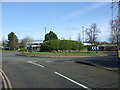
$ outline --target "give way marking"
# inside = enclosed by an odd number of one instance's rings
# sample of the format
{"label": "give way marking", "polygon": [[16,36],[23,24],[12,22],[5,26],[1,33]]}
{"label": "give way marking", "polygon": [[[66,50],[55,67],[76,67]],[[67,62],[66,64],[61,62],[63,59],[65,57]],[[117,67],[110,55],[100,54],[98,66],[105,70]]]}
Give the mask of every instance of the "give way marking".
{"label": "give way marking", "polygon": [[[72,82],[73,83],[74,83],[79,86],[85,88],[83,89],[91,90],[93,90],[84,85],[77,82],[78,81],[73,80],[68,77],[57,72],[54,72],[55,74],[60,76]],[[44,66],[33,62],[31,61],[26,61],[29,63],[33,64],[37,66],[39,66],[43,68],[44,68]]]}
{"label": "give way marking", "polygon": [[31,61],[27,61],[27,62],[40,67],[44,68],[44,66],[33,62]]}
{"label": "give way marking", "polygon": [[84,87],[82,88],[89,90],[93,90],[91,89],[86,86],[75,81],[69,78],[68,77],[61,74],[57,72],[54,73],[72,82],[78,85],[79,86]]}

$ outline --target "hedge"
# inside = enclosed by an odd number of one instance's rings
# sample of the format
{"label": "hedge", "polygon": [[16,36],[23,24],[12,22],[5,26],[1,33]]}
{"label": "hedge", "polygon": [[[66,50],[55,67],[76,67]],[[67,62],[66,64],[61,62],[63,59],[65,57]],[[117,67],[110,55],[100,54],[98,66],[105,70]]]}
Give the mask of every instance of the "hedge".
{"label": "hedge", "polygon": [[80,50],[84,49],[84,46],[81,42],[69,40],[48,40],[50,41],[46,41],[42,44],[41,45],[41,50],[39,51],[52,51],[65,50]]}

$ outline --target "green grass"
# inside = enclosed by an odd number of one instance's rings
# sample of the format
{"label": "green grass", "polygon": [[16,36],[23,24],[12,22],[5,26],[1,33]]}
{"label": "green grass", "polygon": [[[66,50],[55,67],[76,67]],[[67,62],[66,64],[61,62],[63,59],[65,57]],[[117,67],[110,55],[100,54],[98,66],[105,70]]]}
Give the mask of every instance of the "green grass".
{"label": "green grass", "polygon": [[10,50],[0,50],[0,52],[16,52],[18,51]]}
{"label": "green grass", "polygon": [[100,53],[92,52],[86,52],[74,53],[70,53],[58,52],[25,52],[23,53],[32,54],[36,54],[49,55],[105,55],[103,53],[99,52]]}

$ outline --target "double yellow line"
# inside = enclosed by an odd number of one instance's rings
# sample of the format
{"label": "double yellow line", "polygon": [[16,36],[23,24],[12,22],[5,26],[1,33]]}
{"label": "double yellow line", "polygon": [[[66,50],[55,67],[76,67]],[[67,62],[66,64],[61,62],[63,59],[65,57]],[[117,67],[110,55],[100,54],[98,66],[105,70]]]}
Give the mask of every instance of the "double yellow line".
{"label": "double yellow line", "polygon": [[4,72],[0,69],[0,76],[2,79],[4,85],[2,86],[6,89],[8,88],[12,89],[12,85],[11,85],[10,81]]}

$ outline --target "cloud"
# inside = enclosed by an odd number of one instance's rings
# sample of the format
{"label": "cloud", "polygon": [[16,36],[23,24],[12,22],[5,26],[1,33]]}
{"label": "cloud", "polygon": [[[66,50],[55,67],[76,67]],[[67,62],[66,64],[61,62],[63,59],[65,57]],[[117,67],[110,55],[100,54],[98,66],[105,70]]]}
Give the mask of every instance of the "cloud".
{"label": "cloud", "polygon": [[111,0],[2,0],[2,2],[111,2]]}
{"label": "cloud", "polygon": [[77,30],[75,31],[81,30],[75,27],[67,27],[69,28],[65,28],[65,30],[68,30],[71,31],[69,30],[74,31]]}
{"label": "cloud", "polygon": [[107,5],[109,3],[97,3],[93,4],[82,9],[75,11],[71,13],[69,13],[63,16],[62,17],[60,21],[62,22],[68,20],[79,16],[83,14],[85,14],[94,10],[103,6]]}

